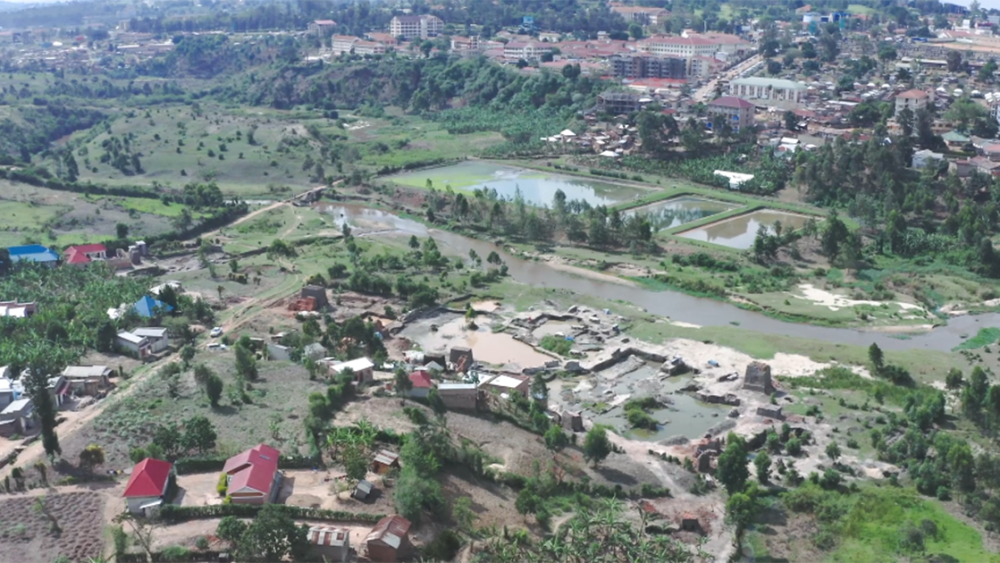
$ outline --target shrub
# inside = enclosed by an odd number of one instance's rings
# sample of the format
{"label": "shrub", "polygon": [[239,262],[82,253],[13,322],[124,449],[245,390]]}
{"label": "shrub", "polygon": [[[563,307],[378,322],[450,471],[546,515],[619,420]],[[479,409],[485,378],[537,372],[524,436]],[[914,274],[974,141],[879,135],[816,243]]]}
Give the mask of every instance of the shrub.
{"label": "shrub", "polygon": [[221,473],[217,485],[217,491],[220,497],[226,497],[228,488],[228,475],[225,473]]}
{"label": "shrub", "polygon": [[424,548],[422,552],[423,558],[432,561],[450,561],[454,558],[461,546],[461,542],[459,538],[453,531],[446,529]]}
{"label": "shrub", "polygon": [[802,446],[801,441],[797,438],[791,438],[786,444],[786,449],[789,455],[796,456],[800,455],[802,450]]}
{"label": "shrub", "polygon": [[539,343],[542,348],[563,356],[569,356],[574,342],[566,339],[566,338],[553,335],[545,335]]}

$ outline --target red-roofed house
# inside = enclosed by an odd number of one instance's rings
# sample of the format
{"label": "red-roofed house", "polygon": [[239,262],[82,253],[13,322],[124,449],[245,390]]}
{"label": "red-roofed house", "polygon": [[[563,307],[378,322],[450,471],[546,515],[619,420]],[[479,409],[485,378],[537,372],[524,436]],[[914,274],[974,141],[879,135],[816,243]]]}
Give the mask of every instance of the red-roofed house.
{"label": "red-roofed house", "polygon": [[106,260],[107,248],[102,244],[90,244],[86,245],[69,246],[64,253],[65,258],[64,260],[66,264],[80,265],[89,263],[94,260]]}
{"label": "red-roofed house", "polygon": [[395,515],[386,517],[379,521],[366,538],[367,554],[371,561],[393,563],[406,557],[410,549],[410,543],[408,532],[411,525],[410,521],[399,515]]}
{"label": "red-roofed house", "polygon": [[414,397],[427,397],[434,384],[428,372],[423,370],[419,370],[409,374],[409,379],[411,383],[411,388],[409,392],[409,396]]}
{"label": "red-roofed house", "polygon": [[710,102],[707,107],[709,115],[720,115],[724,117],[734,130],[738,130],[742,127],[750,126],[754,124],[754,113],[755,105],[748,101],[732,96],[724,96]]}
{"label": "red-roofed house", "polygon": [[147,457],[135,466],[123,494],[129,511],[137,515],[144,515],[148,516],[150,511],[158,508],[162,502],[167,489],[172,468],[172,463]]}
{"label": "red-roofed house", "polygon": [[262,443],[227,460],[223,472],[228,475],[228,494],[233,504],[263,504],[267,502],[272,502],[280,489],[281,474],[278,470],[278,460],[281,454],[275,449]]}

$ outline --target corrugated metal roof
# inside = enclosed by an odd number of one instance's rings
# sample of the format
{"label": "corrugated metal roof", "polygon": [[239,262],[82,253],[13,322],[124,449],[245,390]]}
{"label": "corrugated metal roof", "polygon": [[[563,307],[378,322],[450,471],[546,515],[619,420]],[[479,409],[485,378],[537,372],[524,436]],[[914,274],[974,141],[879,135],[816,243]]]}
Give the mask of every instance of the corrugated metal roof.
{"label": "corrugated metal roof", "polygon": [[411,525],[410,521],[399,515],[388,516],[379,521],[366,538],[366,542],[380,541],[397,550],[402,544],[402,539],[406,536]]}
{"label": "corrugated metal roof", "polygon": [[391,452],[387,450],[381,450],[374,459],[374,462],[379,463],[385,465],[391,465],[398,462],[399,456],[398,454]]}
{"label": "corrugated metal roof", "polygon": [[345,529],[326,526],[314,526],[309,529],[307,538],[312,545],[323,546],[342,547],[349,542],[349,532]]}

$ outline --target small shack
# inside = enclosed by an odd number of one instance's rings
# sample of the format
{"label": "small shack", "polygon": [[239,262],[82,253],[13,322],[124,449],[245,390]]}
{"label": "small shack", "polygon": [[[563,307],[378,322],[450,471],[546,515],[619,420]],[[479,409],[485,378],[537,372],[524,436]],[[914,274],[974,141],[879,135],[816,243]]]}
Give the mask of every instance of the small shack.
{"label": "small shack", "polygon": [[395,515],[386,517],[379,521],[366,538],[367,554],[371,561],[386,563],[393,563],[397,561],[406,560],[411,546],[408,534],[411,525],[410,521],[399,515]]}
{"label": "small shack", "polygon": [[528,377],[517,375],[499,375],[480,384],[484,389],[495,394],[509,394],[518,393],[527,399],[531,381]]}
{"label": "small shack", "polygon": [[348,530],[329,526],[318,526],[309,527],[307,538],[315,555],[331,563],[338,561],[342,563],[348,560],[350,553],[350,534]]}
{"label": "small shack", "polygon": [[100,392],[109,387],[109,378],[113,373],[111,369],[106,366],[68,366],[63,370],[62,374],[69,383],[71,391],[81,395],[98,395]]}
{"label": "small shack", "polygon": [[563,428],[572,432],[583,432],[584,430],[582,418],[582,414],[578,411],[570,411],[566,410],[561,413],[561,424]]}
{"label": "small shack", "polygon": [[393,452],[386,450],[381,450],[376,455],[371,464],[371,470],[378,474],[383,475],[389,472],[394,468],[398,469],[400,467],[399,460],[399,455]]}
{"label": "small shack", "polygon": [[269,342],[266,346],[269,359],[273,361],[287,361],[291,359],[291,351],[289,347],[280,344]]}
{"label": "small shack", "polygon": [[697,516],[689,512],[684,512],[681,516],[680,526],[681,530],[691,532],[700,533],[702,532],[702,528],[698,519]]}
{"label": "small shack", "polygon": [[449,353],[449,361],[455,372],[463,373],[473,365],[474,359],[472,349],[468,347],[452,347]]}
{"label": "small shack", "polygon": [[331,375],[338,375],[346,370],[350,370],[353,374],[354,381],[360,384],[370,382],[374,379],[374,364],[368,357],[363,357],[343,362],[339,362],[332,358],[324,359],[322,363],[326,364],[328,370]]}
{"label": "small shack", "polygon": [[326,310],[330,305],[327,296],[326,289],[320,286],[312,285],[305,285],[300,292],[300,299],[313,298],[314,308],[311,310],[320,311]]}
{"label": "small shack", "polygon": [[746,369],[743,388],[753,391],[764,393],[770,395],[774,393],[774,389],[771,376],[771,369],[768,364],[758,361],[749,363]]}
{"label": "small shack", "polygon": [[361,500],[367,500],[374,489],[374,487],[372,483],[366,480],[360,480],[351,495],[356,499]]}
{"label": "small shack", "polygon": [[327,349],[317,342],[304,346],[303,351],[305,356],[315,361],[319,361],[327,355]]}
{"label": "small shack", "polygon": [[10,403],[0,414],[0,420],[7,421],[13,420],[17,421],[22,430],[31,428],[34,409],[34,405],[31,398],[21,398]]}
{"label": "small shack", "polygon": [[761,406],[757,408],[756,413],[759,416],[780,420],[784,420],[784,416],[782,411],[782,407],[777,405],[767,405],[765,406]]}

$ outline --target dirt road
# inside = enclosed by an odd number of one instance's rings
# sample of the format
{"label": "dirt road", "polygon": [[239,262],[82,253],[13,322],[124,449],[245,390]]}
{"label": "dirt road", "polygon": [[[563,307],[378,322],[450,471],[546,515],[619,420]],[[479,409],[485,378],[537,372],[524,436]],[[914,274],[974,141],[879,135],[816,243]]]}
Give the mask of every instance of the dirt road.
{"label": "dirt road", "polygon": [[[56,434],[63,439],[72,435],[103,412],[112,401],[119,401],[133,393],[138,386],[139,381],[159,372],[167,364],[179,361],[179,355],[174,354],[162,360],[159,364],[142,375],[134,376],[127,387],[111,394],[106,398],[80,412],[65,412],[60,414],[66,417],[66,421],[56,427]],[[41,437],[23,450],[18,456],[18,461],[0,469],[0,480],[9,475],[15,465],[23,466],[42,458],[45,454]],[[77,460],[66,460],[72,464]]]}

